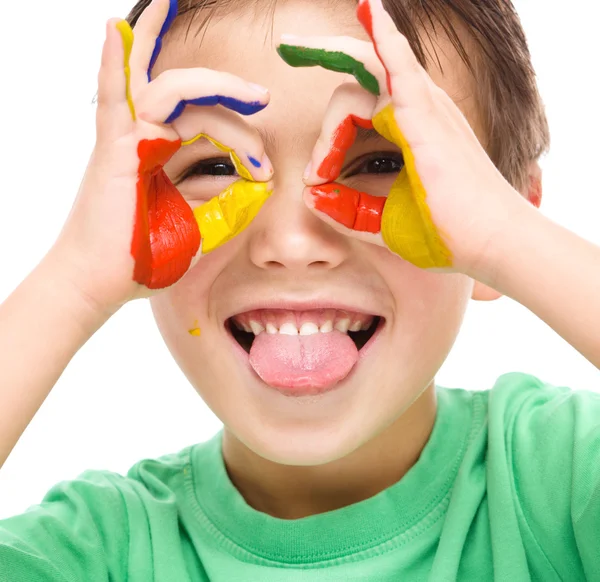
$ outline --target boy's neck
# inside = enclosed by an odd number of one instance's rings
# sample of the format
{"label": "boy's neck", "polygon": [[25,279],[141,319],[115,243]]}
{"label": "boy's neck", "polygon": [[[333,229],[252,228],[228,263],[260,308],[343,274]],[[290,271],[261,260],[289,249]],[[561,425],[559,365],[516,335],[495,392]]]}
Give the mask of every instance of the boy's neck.
{"label": "boy's neck", "polygon": [[413,405],[391,426],[348,456],[328,464],[315,466],[288,466],[268,461],[250,450],[225,428],[223,436],[223,455],[230,479],[249,505],[255,509],[281,519],[296,519],[334,510],[368,499],[399,481],[416,462],[429,438],[435,421],[437,405],[433,381]]}

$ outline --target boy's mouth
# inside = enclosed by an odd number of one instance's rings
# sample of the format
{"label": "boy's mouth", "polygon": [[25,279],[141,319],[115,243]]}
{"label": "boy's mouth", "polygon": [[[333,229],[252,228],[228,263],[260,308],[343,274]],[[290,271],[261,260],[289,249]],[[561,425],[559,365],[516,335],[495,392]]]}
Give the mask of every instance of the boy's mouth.
{"label": "boy's mouth", "polygon": [[249,356],[249,362],[254,370],[268,385],[295,393],[319,393],[334,386],[348,375],[358,360],[358,353],[369,342],[384,323],[383,317],[337,309],[317,309],[305,311],[278,309],[260,309],[237,314],[227,320],[226,327],[235,340]]}

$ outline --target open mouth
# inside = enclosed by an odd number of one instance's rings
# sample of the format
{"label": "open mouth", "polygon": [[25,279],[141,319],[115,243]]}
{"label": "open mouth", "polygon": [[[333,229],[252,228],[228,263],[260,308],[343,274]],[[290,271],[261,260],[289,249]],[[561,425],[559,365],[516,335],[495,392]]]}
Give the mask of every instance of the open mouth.
{"label": "open mouth", "polygon": [[337,331],[347,335],[353,342],[358,350],[362,349],[373,336],[381,323],[383,318],[379,316],[341,310],[314,310],[307,312],[295,312],[275,309],[271,310],[257,310],[236,315],[226,320],[226,327],[240,346],[249,354],[255,340],[260,334],[294,336],[306,337],[317,334],[326,334]]}

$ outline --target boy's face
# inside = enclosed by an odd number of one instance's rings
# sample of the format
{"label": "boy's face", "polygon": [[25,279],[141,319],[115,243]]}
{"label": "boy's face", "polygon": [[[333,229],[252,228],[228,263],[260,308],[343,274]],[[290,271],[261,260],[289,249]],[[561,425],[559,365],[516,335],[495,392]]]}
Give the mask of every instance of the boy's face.
{"label": "boy's face", "polygon": [[[340,84],[354,79],[318,68],[292,69],[274,51],[281,32],[302,35],[348,35],[366,39],[354,16],[354,2],[338,3],[291,1],[278,3],[272,32],[268,16],[241,12],[213,20],[202,41],[192,33],[184,42],[185,26],[170,36],[154,73],[174,68],[203,67],[229,72],[270,89],[271,105],[245,121],[260,132],[275,170],[274,192],[252,224],[240,236],[202,259],[175,287],[152,299],[154,313],[164,338],[183,371],[226,428],[227,434],[266,459],[288,465],[317,465],[341,458],[389,429],[424,391],[433,391],[433,379],[456,338],[474,283],[463,275],[432,274],[415,267],[384,249],[342,236],[313,215],[302,202],[302,174],[309,161],[332,93]],[[260,379],[229,329],[232,318],[252,309],[305,310],[304,320],[342,317],[335,309],[382,317],[384,321],[349,373],[333,390],[314,396],[297,397],[283,394]],[[385,195],[396,176],[398,150],[384,139],[361,136],[347,157],[343,182],[370,193]],[[432,68],[431,77],[456,100],[480,136],[468,72],[448,42],[441,41],[437,50],[445,75]],[[215,196],[236,177],[199,175],[177,185],[193,207]],[[205,141],[181,149],[165,168],[173,180],[196,161],[224,156]],[[282,365],[276,351],[290,339],[278,335],[261,347],[260,357],[266,366]],[[227,160],[204,165],[201,172],[228,173],[231,168]],[[312,312],[310,307],[330,309],[325,314]],[[188,333],[193,327],[201,330],[200,337]],[[333,370],[336,353],[328,355]]]}

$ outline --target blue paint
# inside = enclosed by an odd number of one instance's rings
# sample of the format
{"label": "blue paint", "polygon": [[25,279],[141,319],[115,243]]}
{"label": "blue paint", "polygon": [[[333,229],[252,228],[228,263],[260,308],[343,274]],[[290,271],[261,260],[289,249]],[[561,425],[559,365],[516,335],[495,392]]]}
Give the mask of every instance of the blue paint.
{"label": "blue paint", "polygon": [[220,95],[213,95],[195,99],[180,101],[171,114],[164,123],[168,124],[172,122],[182,115],[187,105],[206,106],[210,106],[221,105],[226,108],[234,111],[243,115],[252,115],[264,109],[267,105],[258,101],[250,102],[244,102],[234,98]]}
{"label": "blue paint", "polygon": [[151,82],[151,76],[152,70],[162,49],[162,42],[164,37],[169,30],[176,18],[178,13],[178,0],[170,0],[169,10],[158,37],[157,37],[147,74],[148,76],[148,81]]}
{"label": "blue paint", "polygon": [[261,168],[261,163],[250,155],[248,155],[248,158],[250,162],[253,166],[257,168]]}

